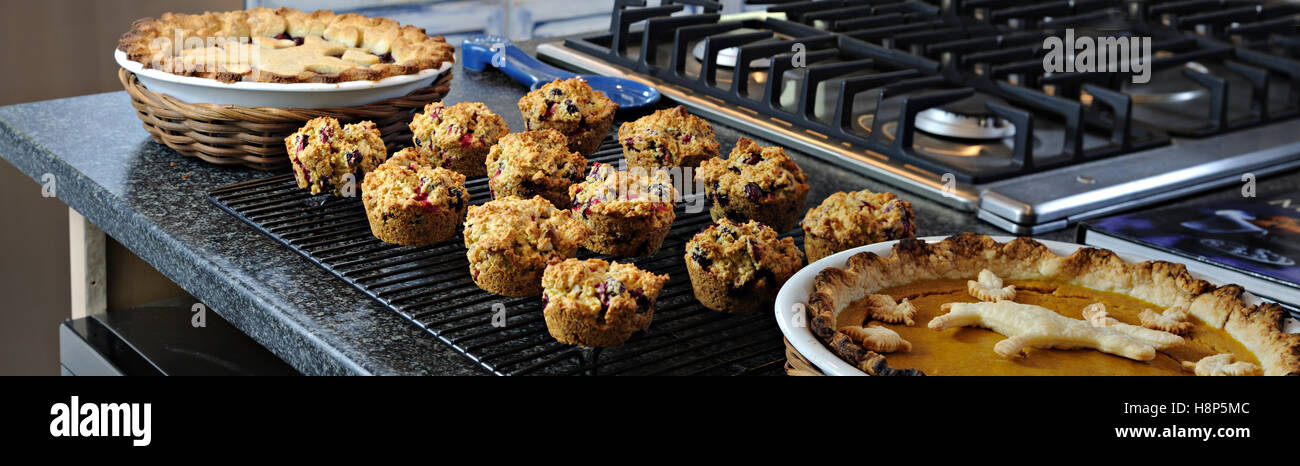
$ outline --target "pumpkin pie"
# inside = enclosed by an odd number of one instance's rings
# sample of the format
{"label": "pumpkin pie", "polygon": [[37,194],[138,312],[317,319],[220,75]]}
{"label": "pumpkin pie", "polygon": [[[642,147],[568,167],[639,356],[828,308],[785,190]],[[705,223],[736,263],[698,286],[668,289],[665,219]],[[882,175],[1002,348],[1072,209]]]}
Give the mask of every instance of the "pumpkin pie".
{"label": "pumpkin pie", "polygon": [[1083,248],[1067,256],[1057,256],[1044,245],[1027,237],[1000,244],[988,236],[966,233],[933,243],[912,239],[901,240],[885,258],[866,251],[851,257],[844,268],[827,268],[817,276],[806,306],[810,330],[837,356],[871,375],[1300,375],[1300,336],[1283,331],[1284,310],[1274,303],[1246,304],[1241,286],[1216,286],[1193,277],[1183,265],[1160,261],[1128,263],[1107,249]]}

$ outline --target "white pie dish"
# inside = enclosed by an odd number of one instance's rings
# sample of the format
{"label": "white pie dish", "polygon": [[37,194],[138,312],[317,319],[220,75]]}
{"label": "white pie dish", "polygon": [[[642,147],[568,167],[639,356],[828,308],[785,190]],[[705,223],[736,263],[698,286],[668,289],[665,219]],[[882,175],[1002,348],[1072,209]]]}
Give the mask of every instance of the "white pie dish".
{"label": "white pie dish", "polygon": [[[778,324],[784,336],[799,353],[826,375],[868,375],[839,358],[827,348],[811,332],[807,326],[804,309],[816,275],[823,270],[833,267],[840,268],[845,266],[849,257],[862,252],[871,252],[883,257],[891,254],[892,248],[897,241],[890,241],[863,246],[831,255],[806,266],[789,279],[780,290],[775,301],[775,312]],[[1086,246],[1047,240],[1037,240],[1057,255],[1068,255]],[[1124,260],[1130,262],[1141,262],[1151,259],[1129,254],[1117,254]],[[1257,296],[1247,293],[1242,296],[1247,304],[1257,304],[1262,301]],[[1287,318],[1286,331],[1294,333],[1300,325],[1293,319]],[[1193,276],[1219,286],[1224,284],[1194,272]],[[920,238],[928,242],[939,242],[948,236],[933,236]],[[1010,236],[992,236],[997,242],[1002,243],[1016,239]]]}
{"label": "white pie dish", "polygon": [[226,83],[211,79],[178,75],[144,67],[141,63],[129,60],[121,50],[114,50],[114,57],[119,65],[136,75],[142,84],[153,92],[169,95],[184,102],[255,107],[300,108],[353,107],[408,94],[417,89],[428,86],[439,76],[453,66],[452,61],[444,62],[440,68],[423,70],[416,74],[393,76],[377,81],[350,81],[338,83],[280,83],[242,82]]}

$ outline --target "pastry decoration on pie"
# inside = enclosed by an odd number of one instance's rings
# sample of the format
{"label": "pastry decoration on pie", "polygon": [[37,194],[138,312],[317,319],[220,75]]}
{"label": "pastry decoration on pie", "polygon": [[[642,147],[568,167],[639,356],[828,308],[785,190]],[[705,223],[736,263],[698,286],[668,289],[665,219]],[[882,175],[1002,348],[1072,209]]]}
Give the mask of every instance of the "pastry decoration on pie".
{"label": "pastry decoration on pie", "polygon": [[887,295],[874,294],[863,298],[864,305],[870,317],[876,320],[891,323],[904,323],[908,326],[915,325],[916,308],[905,298],[901,303],[897,302],[891,297]]}
{"label": "pastry decoration on pie", "polygon": [[1024,348],[1057,349],[1088,348],[1140,361],[1149,361],[1155,357],[1156,349],[1153,342],[1124,331],[1118,326],[1100,326],[1095,323],[1066,317],[1052,310],[1039,306],[1008,301],[971,303],[948,303],[941,307],[949,313],[933,318],[927,327],[937,330],[969,326],[977,326],[989,329],[1008,337],[994,345],[994,352],[1006,358],[1025,357]]}
{"label": "pastry decoration on pie", "polygon": [[[1272,303],[1248,304],[1239,285],[1216,286],[1194,277],[1182,265],[1160,261],[1127,263],[1108,250],[1084,247],[1067,256],[1056,255],[1041,243],[1025,237],[1001,243],[988,236],[966,233],[937,242],[908,239],[897,242],[887,256],[866,252],[851,256],[843,268],[826,268],[816,276],[806,307],[809,330],[837,356],[871,375],[1197,375],[1216,373],[1251,373],[1252,366],[1265,375],[1300,375],[1300,336],[1283,332],[1284,309]],[[896,315],[905,304],[910,321],[927,323],[917,327]],[[883,328],[899,336],[890,353],[885,343],[896,341]],[[900,351],[905,340],[908,351]]]}
{"label": "pastry decoration on pie", "polygon": [[905,340],[896,332],[873,322],[866,327],[856,326],[845,327],[841,329],[851,339],[856,343],[871,351],[886,353],[897,351],[907,352],[911,350],[911,343]]}
{"label": "pastry decoration on pie", "polygon": [[1183,362],[1183,366],[1187,371],[1192,371],[1198,376],[1254,376],[1263,375],[1263,371],[1259,366],[1249,362],[1237,361],[1234,355],[1230,353],[1225,353],[1212,356],[1208,356],[1194,363],[1187,361]]}
{"label": "pastry decoration on pie", "polygon": [[968,281],[968,291],[970,295],[982,301],[993,301],[1012,300],[1015,296],[1015,288],[1013,285],[1003,286],[1003,280],[991,271],[984,269],[979,274],[977,280],[972,280]]}
{"label": "pastry decoration on pie", "polygon": [[1166,309],[1162,314],[1149,309],[1144,310],[1139,316],[1141,326],[1151,329],[1160,330],[1176,334],[1184,334],[1190,332],[1195,325],[1189,321],[1190,317],[1183,306],[1176,306]]}
{"label": "pastry decoration on pie", "polygon": [[118,48],[131,60],[150,68],[181,75],[215,79],[223,82],[250,81],[282,83],[332,83],[363,80],[375,81],[392,76],[413,74],[454,61],[454,48],[440,36],[430,38],[423,29],[382,18],[371,18],[352,13],[338,15],[326,9],[309,13],[284,7],[274,10],[266,8],[197,14],[165,13],[159,17],[138,20],[119,40]]}
{"label": "pastry decoration on pie", "polygon": [[1172,348],[1184,342],[1183,338],[1175,334],[1163,331],[1146,328],[1141,326],[1124,323],[1114,318],[1109,316],[1103,303],[1095,303],[1085,307],[1082,312],[1085,319],[1095,327],[1105,327],[1113,329],[1151,345],[1158,350],[1164,350]]}

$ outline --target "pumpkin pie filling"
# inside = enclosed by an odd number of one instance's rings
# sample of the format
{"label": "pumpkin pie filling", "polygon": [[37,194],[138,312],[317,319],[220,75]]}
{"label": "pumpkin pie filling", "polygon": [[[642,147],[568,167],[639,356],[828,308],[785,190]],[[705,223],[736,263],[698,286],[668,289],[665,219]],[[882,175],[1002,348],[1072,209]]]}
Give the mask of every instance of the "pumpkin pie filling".
{"label": "pumpkin pie filling", "polygon": [[871,375],[1300,375],[1300,335],[1284,332],[1285,310],[1273,303],[1249,304],[1243,289],[1235,285],[1218,286],[1192,276],[1183,265],[1160,261],[1128,262],[1104,249],[1082,248],[1067,256],[1056,255],[1045,245],[1024,237],[1000,244],[989,236],[965,233],[934,243],[913,239],[898,241],[886,256],[866,251],[849,257],[843,268],[831,267],[818,272],[806,304],[809,330],[835,355]]}
{"label": "pumpkin pie filling", "polygon": [[[1027,358],[1007,359],[994,352],[993,345],[1007,337],[990,330],[976,327],[964,327],[937,331],[926,327],[925,323],[944,313],[940,306],[953,302],[979,302],[967,290],[967,280],[941,279],[924,281],[878,290],[875,294],[887,295],[897,301],[906,299],[917,308],[916,325],[877,323],[896,332],[913,346],[910,352],[895,352],[888,355],[890,367],[917,369],[929,375],[1193,375],[1182,369],[1182,361],[1196,362],[1204,357],[1231,352],[1238,360],[1258,364],[1254,355],[1224,331],[1206,325],[1193,317],[1195,328],[1184,336],[1184,344],[1158,353],[1153,361],[1137,361],[1088,349],[1026,349]],[[1138,325],[1138,316],[1144,309],[1163,310],[1159,306],[1127,296],[1044,280],[1007,280],[1006,284],[1016,286],[1015,302],[1042,306],[1070,318],[1083,319],[1083,307],[1099,302],[1104,303],[1109,315],[1125,323]],[[865,326],[872,322],[864,303],[860,300],[851,304],[837,315],[836,327]]]}

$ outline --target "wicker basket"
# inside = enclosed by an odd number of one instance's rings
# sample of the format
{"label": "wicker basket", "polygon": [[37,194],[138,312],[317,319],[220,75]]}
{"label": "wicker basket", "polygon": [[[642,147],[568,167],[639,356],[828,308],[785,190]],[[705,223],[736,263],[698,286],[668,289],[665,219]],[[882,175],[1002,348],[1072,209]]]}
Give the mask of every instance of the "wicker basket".
{"label": "wicker basket", "polygon": [[785,345],[786,361],[784,368],[788,376],[824,376],[825,374],[809,361],[791,345],[788,339],[783,339]]}
{"label": "wicker basket", "polygon": [[413,115],[429,103],[441,100],[448,91],[452,76],[450,70],[444,73],[428,87],[419,89],[407,95],[355,107],[310,109],[259,107],[186,103],[168,95],[151,92],[141,84],[133,73],[120,68],[119,77],[146,129],[154,140],[171,148],[184,155],[197,157],[211,163],[224,165],[239,164],[261,170],[270,170],[285,167],[289,164],[283,140],[310,119],[322,116],[333,116],[343,123],[371,120],[377,125],[390,152],[410,144],[412,135],[408,127]]}

